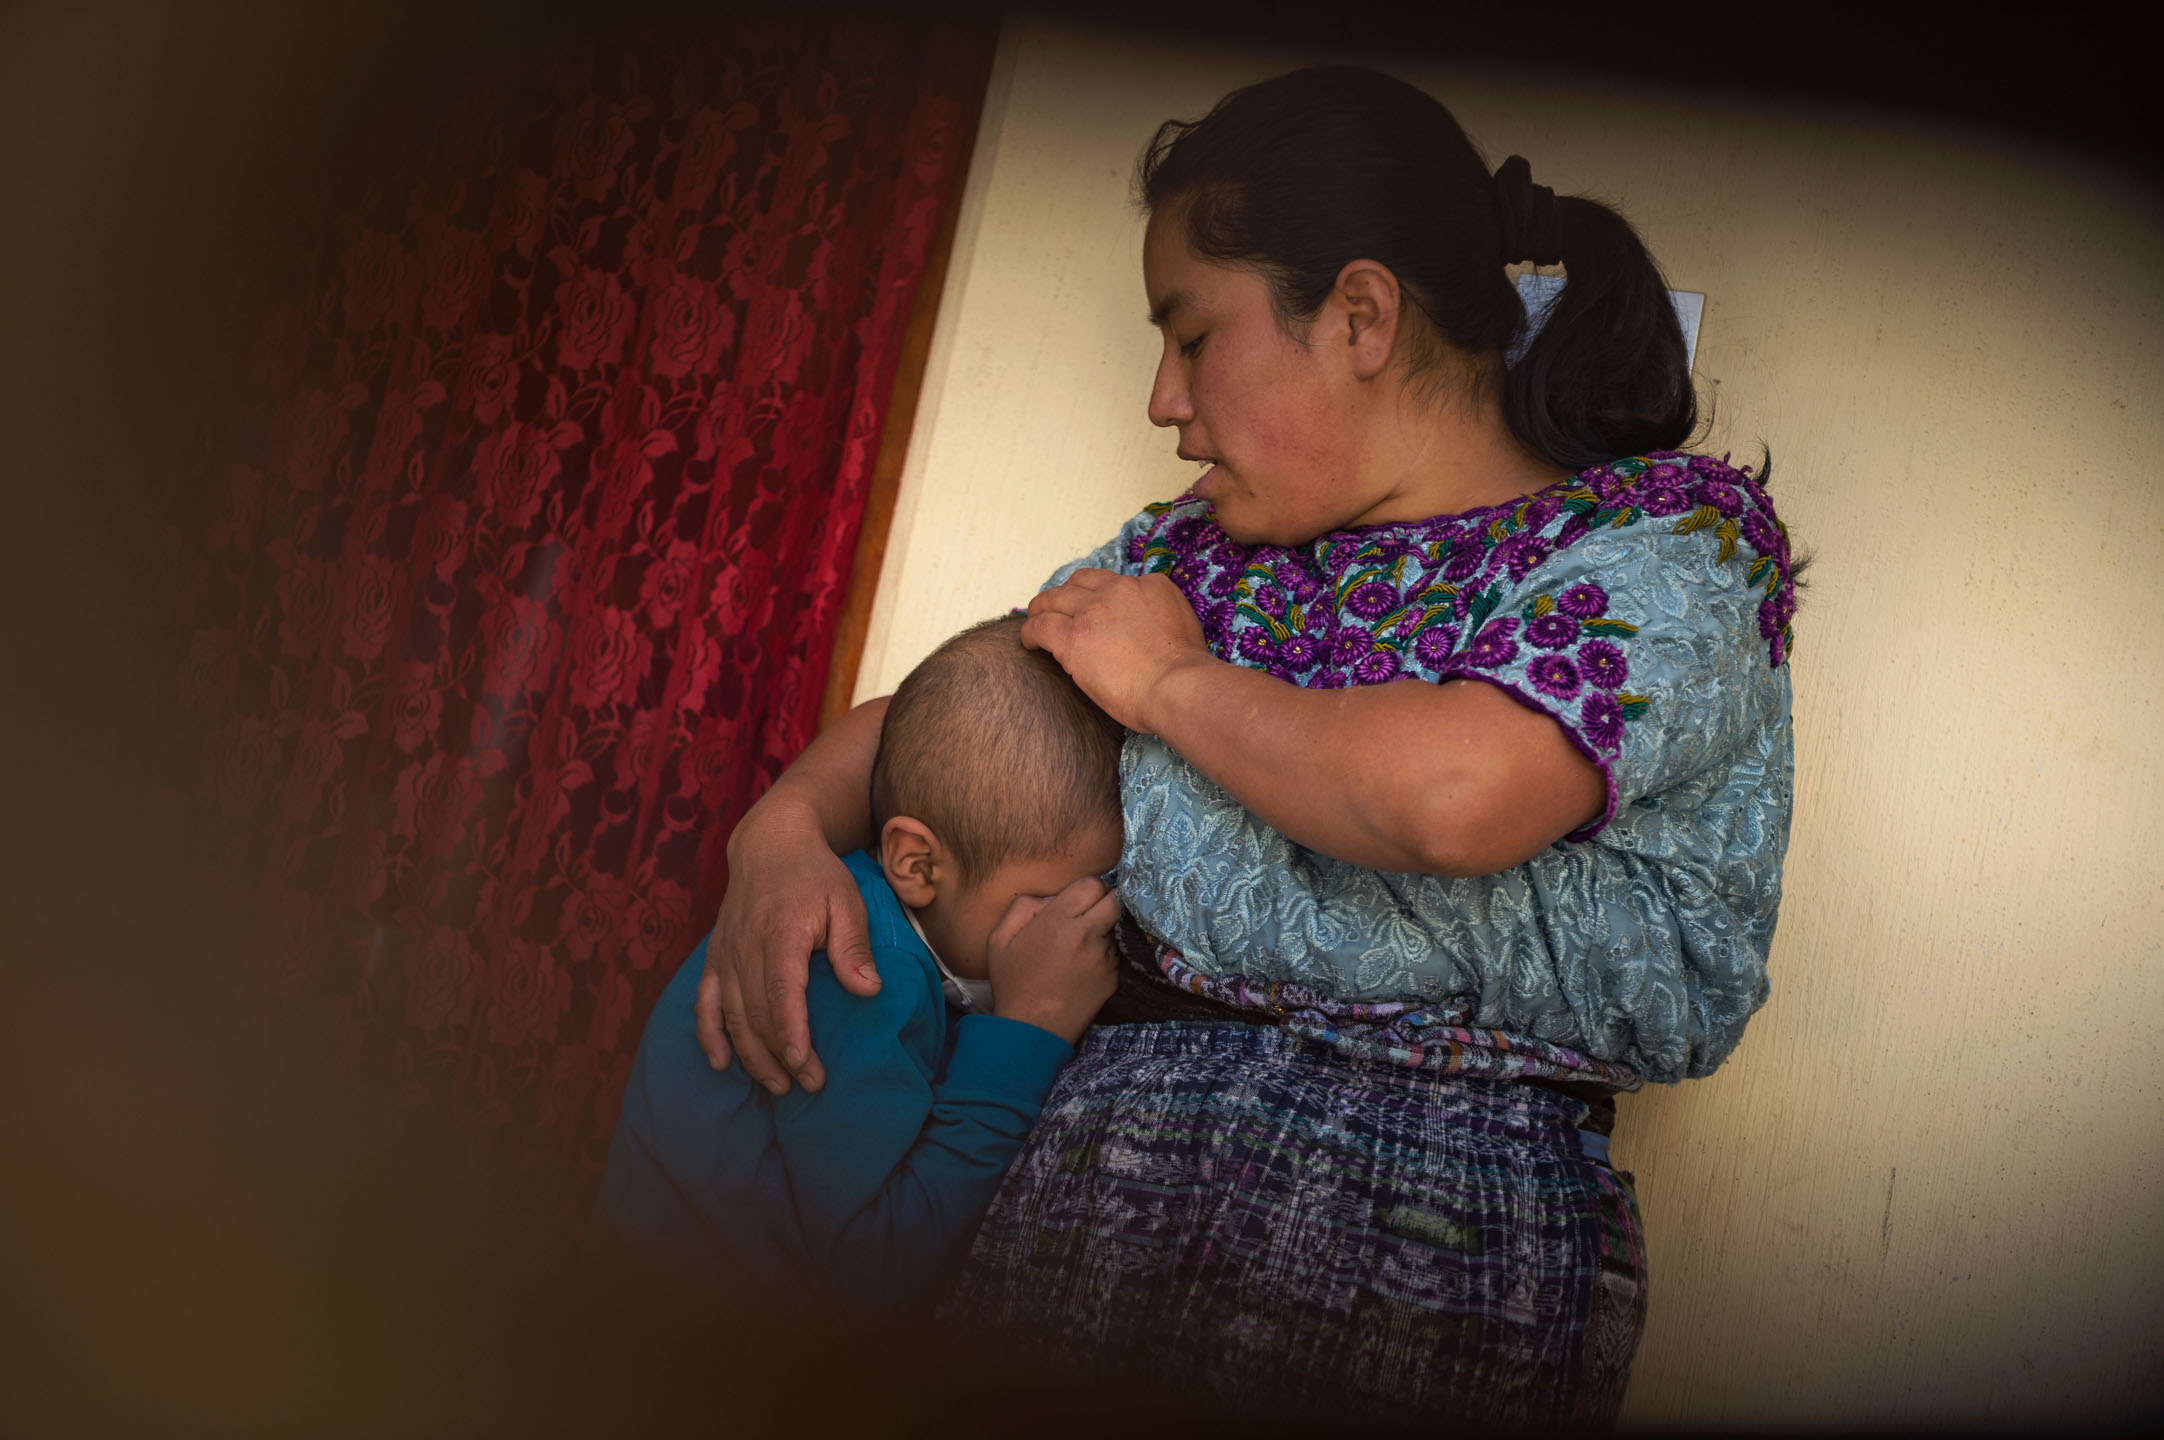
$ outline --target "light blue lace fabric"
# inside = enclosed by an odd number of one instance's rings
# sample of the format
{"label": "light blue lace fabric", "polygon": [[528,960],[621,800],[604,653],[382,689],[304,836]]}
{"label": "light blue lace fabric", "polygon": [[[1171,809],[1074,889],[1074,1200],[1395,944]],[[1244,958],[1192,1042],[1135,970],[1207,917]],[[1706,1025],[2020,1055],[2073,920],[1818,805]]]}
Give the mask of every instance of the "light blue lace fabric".
{"label": "light blue lace fabric", "polygon": [[1472,1024],[1565,1046],[1664,1082],[1709,1073],[1731,1053],[1768,991],[1766,960],[1776,921],[1793,792],[1788,646],[1792,643],[1788,543],[1763,489],[1718,459],[1661,453],[1600,466],[1515,505],[1326,535],[1303,547],[1243,546],[1226,538],[1195,499],[1147,508],[1106,545],[1055,573],[1054,585],[1081,567],[1169,574],[1195,605],[1216,654],[1309,687],[1481,678],[1552,716],[1609,778],[1610,808],[1597,823],[1507,872],[1465,879],[1371,871],[1312,852],[1272,830],[1152,735],[1132,735],[1123,754],[1122,902],[1201,974],[1293,982],[1348,1000],[1475,1000]]}

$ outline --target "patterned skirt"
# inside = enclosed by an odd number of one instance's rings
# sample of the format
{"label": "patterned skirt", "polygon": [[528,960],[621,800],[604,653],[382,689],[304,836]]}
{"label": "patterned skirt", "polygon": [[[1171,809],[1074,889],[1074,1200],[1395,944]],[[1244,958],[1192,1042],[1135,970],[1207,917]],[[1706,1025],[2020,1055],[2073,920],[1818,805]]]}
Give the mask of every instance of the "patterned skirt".
{"label": "patterned skirt", "polygon": [[1630,1179],[1587,1157],[1577,1130],[1587,1104],[1552,1089],[1361,1059],[1280,1028],[1233,1022],[1100,1025],[1061,1077],[985,1220],[942,1318],[1073,1369],[1092,1386],[1207,1394],[1212,1410],[1270,1420],[1389,1426],[1470,1419],[1535,1426],[1613,1423],[1644,1316],[1644,1250]]}

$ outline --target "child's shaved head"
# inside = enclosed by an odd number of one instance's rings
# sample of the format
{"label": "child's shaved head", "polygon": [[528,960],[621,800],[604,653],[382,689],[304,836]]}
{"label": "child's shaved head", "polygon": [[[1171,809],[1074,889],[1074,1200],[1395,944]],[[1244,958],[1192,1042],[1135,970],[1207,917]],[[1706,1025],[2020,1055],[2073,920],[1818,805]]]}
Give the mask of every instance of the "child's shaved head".
{"label": "child's shaved head", "polygon": [[874,833],[894,816],[912,816],[934,831],[952,854],[964,884],[972,883],[1010,859],[1058,854],[1092,826],[1120,820],[1118,762],[1124,731],[1080,691],[1052,655],[1020,646],[1020,616],[982,622],[947,641],[904,679],[889,703],[872,775]]}

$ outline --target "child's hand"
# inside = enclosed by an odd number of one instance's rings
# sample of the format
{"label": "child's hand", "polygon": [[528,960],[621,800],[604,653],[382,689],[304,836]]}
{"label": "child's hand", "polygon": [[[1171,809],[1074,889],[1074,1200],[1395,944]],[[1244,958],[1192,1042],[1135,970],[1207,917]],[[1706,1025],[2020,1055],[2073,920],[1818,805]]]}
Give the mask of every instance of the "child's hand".
{"label": "child's hand", "polygon": [[996,1015],[1035,1025],[1075,1044],[1090,1019],[1115,990],[1116,963],[1110,936],[1120,910],[1117,896],[1096,877],[1075,880],[1051,898],[1018,896],[994,929],[988,941],[988,970]]}

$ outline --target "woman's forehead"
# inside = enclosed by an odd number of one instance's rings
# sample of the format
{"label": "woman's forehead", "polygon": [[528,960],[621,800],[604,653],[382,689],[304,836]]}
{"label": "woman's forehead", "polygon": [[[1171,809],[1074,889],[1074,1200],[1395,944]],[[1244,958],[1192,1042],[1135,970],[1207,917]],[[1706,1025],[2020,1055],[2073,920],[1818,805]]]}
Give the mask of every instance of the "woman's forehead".
{"label": "woman's forehead", "polygon": [[1182,228],[1160,212],[1152,217],[1144,245],[1143,274],[1150,323],[1161,328],[1196,310],[1220,310],[1239,301],[1243,280],[1260,293],[1261,278],[1248,269],[1209,260],[1194,253]]}

